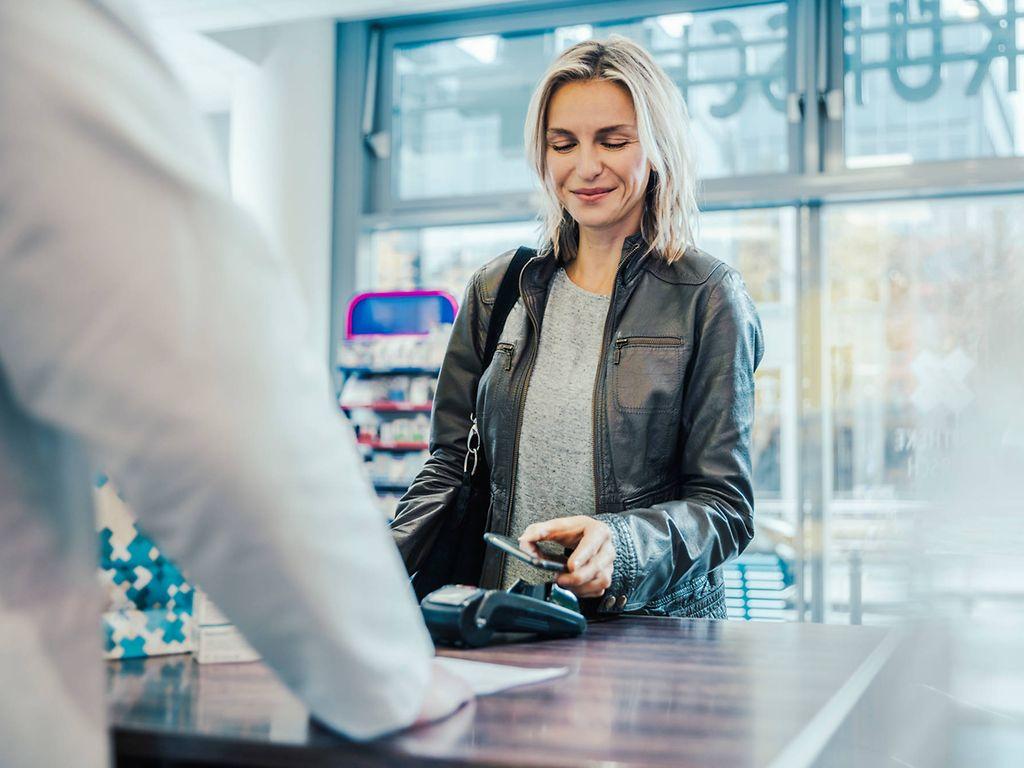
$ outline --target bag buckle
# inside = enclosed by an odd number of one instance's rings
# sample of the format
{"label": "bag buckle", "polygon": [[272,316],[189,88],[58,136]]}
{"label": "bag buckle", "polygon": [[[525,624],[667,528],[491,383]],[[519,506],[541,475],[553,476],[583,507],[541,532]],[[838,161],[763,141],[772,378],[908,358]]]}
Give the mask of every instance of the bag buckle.
{"label": "bag buckle", "polygon": [[[475,414],[471,414],[471,424],[467,439],[467,450],[464,461],[464,472],[472,476],[475,473],[478,462],[478,452],[480,445],[480,439]],[[470,467],[470,460],[472,457],[472,467]]]}

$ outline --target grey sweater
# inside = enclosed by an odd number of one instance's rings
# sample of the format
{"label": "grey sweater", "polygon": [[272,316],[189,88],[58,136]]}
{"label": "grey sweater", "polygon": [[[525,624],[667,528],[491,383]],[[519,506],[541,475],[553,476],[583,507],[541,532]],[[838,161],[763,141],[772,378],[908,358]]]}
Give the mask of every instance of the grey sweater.
{"label": "grey sweater", "polygon": [[[595,514],[595,492],[593,468],[593,392],[605,323],[610,303],[609,297],[588,292],[572,283],[564,271],[560,269],[553,278],[545,310],[537,356],[526,396],[519,447],[510,535],[516,539],[529,524],[566,516]],[[507,558],[502,580],[503,588],[508,588],[520,577],[534,584],[554,579],[555,574],[533,568],[513,558]],[[512,315],[522,312],[521,305],[517,305]]]}

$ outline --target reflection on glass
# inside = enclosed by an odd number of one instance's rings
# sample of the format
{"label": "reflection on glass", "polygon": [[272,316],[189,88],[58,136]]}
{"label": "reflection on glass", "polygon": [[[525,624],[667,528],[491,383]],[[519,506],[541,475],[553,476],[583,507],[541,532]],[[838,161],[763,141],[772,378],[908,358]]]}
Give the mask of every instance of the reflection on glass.
{"label": "reflection on glass", "polygon": [[[865,621],[877,620],[898,610],[908,583],[907,553],[896,546],[913,544],[907,533],[916,516],[932,515],[930,490],[950,471],[949,454],[964,426],[961,419],[977,398],[979,362],[999,352],[986,346],[989,309],[1004,297],[1007,277],[1024,262],[1024,197],[999,197],[840,206],[826,210],[824,223],[828,280],[824,299],[827,336],[825,365],[831,384],[831,489],[828,552],[831,580],[828,597],[835,612],[863,611]],[[860,589],[861,606],[849,598]]]}
{"label": "reflection on glass", "polygon": [[585,39],[620,33],[647,47],[682,90],[693,118],[699,170],[704,177],[777,172],[787,169],[787,125],[785,119],[787,29],[784,2],[725,11],[674,14],[610,23],[576,25],[525,33],[477,36],[396,47],[394,54],[394,97],[392,112],[395,153],[394,192],[404,200],[527,191],[534,183],[523,156],[522,135],[528,100],[538,80],[559,52]]}
{"label": "reflection on glass", "polygon": [[1024,0],[963,0],[845,0],[844,5],[845,58],[845,143],[847,164],[852,167],[904,164],[913,162],[1024,155],[1024,56]]}

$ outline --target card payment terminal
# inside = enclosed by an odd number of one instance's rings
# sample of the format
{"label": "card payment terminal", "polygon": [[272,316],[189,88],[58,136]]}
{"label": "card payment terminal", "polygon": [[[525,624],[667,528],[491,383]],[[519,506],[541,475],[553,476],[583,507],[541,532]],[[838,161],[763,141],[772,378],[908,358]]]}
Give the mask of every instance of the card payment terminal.
{"label": "card payment terminal", "polygon": [[578,636],[586,631],[586,621],[578,609],[578,602],[573,594],[553,584],[530,585],[520,581],[508,591],[483,589],[475,586],[449,585],[428,594],[420,604],[424,619],[435,642],[452,645],[478,647],[494,642],[527,639],[531,636],[549,638]]}

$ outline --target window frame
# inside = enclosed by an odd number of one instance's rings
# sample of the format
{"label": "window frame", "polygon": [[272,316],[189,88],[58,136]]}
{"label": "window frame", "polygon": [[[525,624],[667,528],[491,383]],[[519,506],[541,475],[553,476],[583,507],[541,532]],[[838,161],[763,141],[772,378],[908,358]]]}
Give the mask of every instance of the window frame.
{"label": "window frame", "polygon": [[[398,199],[393,193],[393,130],[391,112],[394,96],[394,52],[398,46],[436,42],[480,34],[500,34],[548,30],[554,27],[582,24],[592,24],[642,18],[670,13],[702,12],[778,4],[783,0],[687,0],[672,2],[661,0],[644,0],[629,6],[629,12],[624,14],[621,3],[596,3],[579,6],[489,14],[473,18],[422,24],[396,22],[379,26],[378,88],[374,106],[374,132],[387,135],[391,150],[385,158],[370,158],[374,180],[367,215],[403,226],[402,221],[438,210],[469,207],[468,215],[474,220],[501,211],[508,218],[534,215],[536,209],[535,192],[523,192],[407,200]],[[788,121],[787,147],[789,168],[785,174],[767,174],[729,179],[745,178],[753,181],[794,174],[799,166],[799,126]],[[786,95],[794,93],[795,45],[789,44],[787,52],[787,66],[791,75]],[[796,7],[790,3],[787,15],[787,40],[794,40],[797,21]],[[708,187],[714,186],[718,178],[705,182]]]}
{"label": "window frame", "polygon": [[[989,194],[1024,189],[1024,156],[923,162],[910,165],[847,169],[844,150],[845,103],[837,115],[826,106],[844,97],[843,1],[790,0],[787,25],[789,81],[787,95],[801,120],[789,123],[787,172],[705,179],[702,183],[702,210],[928,197],[957,193]],[[549,8],[497,12],[491,10],[472,17],[435,21],[389,20],[372,25],[379,37],[376,55],[377,88],[373,101],[373,132],[393,137],[391,118],[395,48],[402,45],[428,43],[474,35],[532,31],[573,24],[597,23],[675,13],[723,10],[773,4],[779,0],[645,0],[632,6],[624,18],[620,3],[597,2],[577,7],[556,5]],[[404,200],[392,194],[393,153],[379,159],[367,150],[366,160],[371,181],[362,220],[370,229],[384,226],[411,227],[423,222],[474,223],[492,220],[508,221],[531,217],[536,210],[535,193],[526,192]]]}

